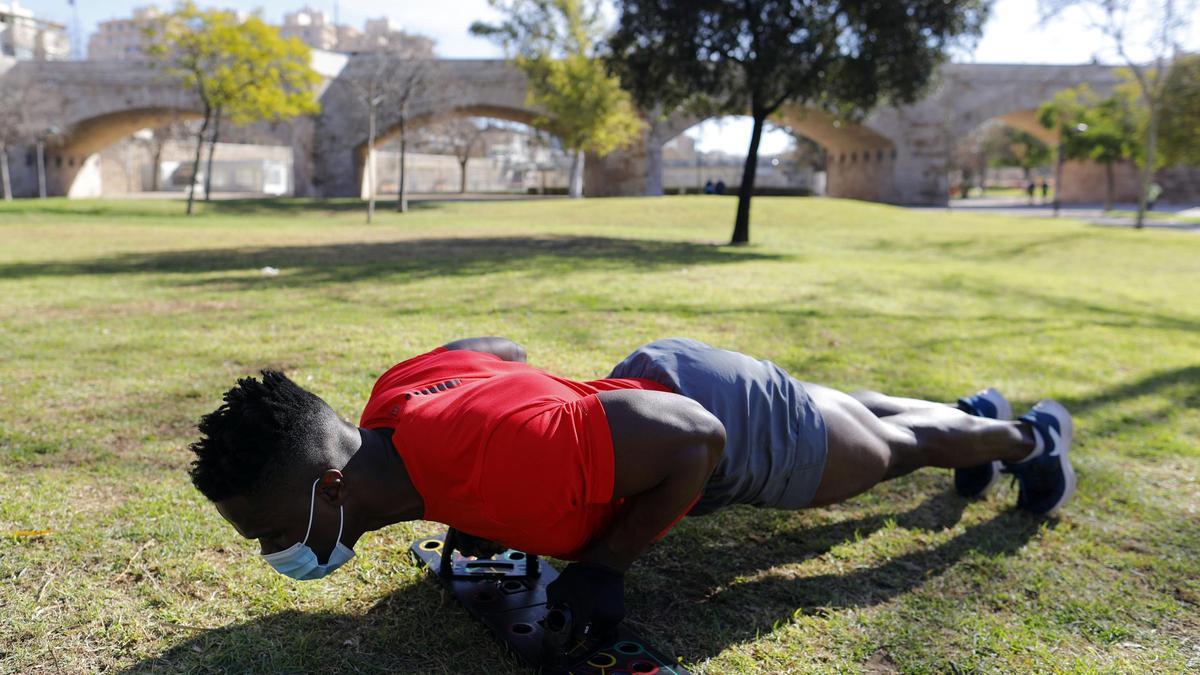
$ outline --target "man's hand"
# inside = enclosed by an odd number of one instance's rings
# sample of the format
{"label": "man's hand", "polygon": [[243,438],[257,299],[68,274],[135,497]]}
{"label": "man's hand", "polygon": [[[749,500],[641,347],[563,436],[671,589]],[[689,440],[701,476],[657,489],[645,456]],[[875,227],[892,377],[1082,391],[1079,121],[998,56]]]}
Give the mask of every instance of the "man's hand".
{"label": "man's hand", "polygon": [[466,556],[473,556],[477,558],[487,558],[506,551],[508,547],[492,541],[451,528],[451,533],[448,537],[453,536],[456,550]]}
{"label": "man's hand", "polygon": [[576,562],[568,565],[558,577],[546,587],[547,609],[568,609],[572,625],[563,629],[571,631],[564,643],[565,647],[587,639],[605,636],[616,628],[625,615],[625,608],[623,599],[624,575],[620,572],[604,566],[586,562]]}

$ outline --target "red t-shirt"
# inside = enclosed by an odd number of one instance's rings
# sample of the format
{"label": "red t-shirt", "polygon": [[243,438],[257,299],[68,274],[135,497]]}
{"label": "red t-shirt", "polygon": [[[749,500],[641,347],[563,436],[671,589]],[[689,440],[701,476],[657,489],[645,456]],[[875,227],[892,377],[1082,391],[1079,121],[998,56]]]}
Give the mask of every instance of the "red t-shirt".
{"label": "red t-shirt", "polygon": [[[575,560],[590,540],[607,528],[623,501],[613,500],[614,462],[610,428],[596,392],[621,389],[670,390],[657,382],[644,379],[604,379],[580,382],[557,377],[523,363],[507,362],[492,354],[440,348],[393,366],[378,379],[358,424],[365,428],[394,428],[392,439],[425,506],[424,517],[523,551]],[[458,384],[431,394],[417,394],[418,389],[457,380]]]}

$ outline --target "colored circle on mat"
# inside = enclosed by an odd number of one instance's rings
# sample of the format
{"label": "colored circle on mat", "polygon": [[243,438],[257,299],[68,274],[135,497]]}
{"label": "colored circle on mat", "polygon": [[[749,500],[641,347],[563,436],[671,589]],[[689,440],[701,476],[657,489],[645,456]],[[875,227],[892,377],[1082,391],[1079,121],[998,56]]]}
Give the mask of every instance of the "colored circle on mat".
{"label": "colored circle on mat", "polygon": [[[617,661],[616,657],[606,652],[598,652],[591,657],[587,662],[588,665],[597,668],[605,669],[610,668],[616,665]],[[600,660],[603,658],[607,660],[606,662]]]}
{"label": "colored circle on mat", "polygon": [[614,644],[614,648],[622,654],[631,655],[644,652],[643,646],[637,643],[628,641],[625,641]]}
{"label": "colored circle on mat", "polygon": [[641,673],[653,675],[659,672],[659,668],[657,664],[643,659],[637,659],[629,662],[628,666],[631,671],[635,673]]}

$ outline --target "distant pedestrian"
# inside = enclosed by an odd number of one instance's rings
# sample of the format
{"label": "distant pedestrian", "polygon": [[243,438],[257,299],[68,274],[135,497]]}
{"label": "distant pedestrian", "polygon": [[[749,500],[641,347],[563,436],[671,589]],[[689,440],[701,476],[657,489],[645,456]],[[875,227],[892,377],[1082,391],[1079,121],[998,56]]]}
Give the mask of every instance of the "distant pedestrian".
{"label": "distant pedestrian", "polygon": [[1042,178],[1040,187],[1041,191],[1042,202],[1044,203],[1048,200],[1049,190],[1049,186],[1048,182],[1046,178]]}
{"label": "distant pedestrian", "polygon": [[715,187],[713,182],[710,178],[705,184],[703,188],[703,194],[715,194]]}
{"label": "distant pedestrian", "polygon": [[1025,185],[1025,189],[1027,196],[1028,202],[1031,206],[1034,203],[1035,183],[1031,180]]}
{"label": "distant pedestrian", "polygon": [[726,185],[722,178],[718,180],[715,186],[715,190],[716,194],[721,195],[725,194]]}
{"label": "distant pedestrian", "polygon": [[1147,210],[1153,210],[1155,204],[1163,192],[1163,188],[1156,182],[1151,182],[1147,189]]}

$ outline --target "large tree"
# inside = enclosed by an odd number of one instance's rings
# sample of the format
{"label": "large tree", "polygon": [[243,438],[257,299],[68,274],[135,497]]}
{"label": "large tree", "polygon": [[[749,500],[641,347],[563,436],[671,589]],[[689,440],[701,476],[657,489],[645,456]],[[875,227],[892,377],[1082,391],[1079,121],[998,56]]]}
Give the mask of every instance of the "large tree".
{"label": "large tree", "polygon": [[749,218],[759,145],[766,120],[787,102],[823,108],[848,116],[863,114],[882,100],[908,102],[919,95],[955,39],[979,34],[990,3],[986,0],[890,0],[886,2],[831,2],[827,0],[699,0],[684,3],[672,0],[616,0],[620,24],[610,40],[612,66],[640,105],[648,109],[660,104],[665,111],[682,107],[701,115],[750,114],[754,123],[741,183],[732,244],[749,242]]}
{"label": "large tree", "polygon": [[1200,54],[1190,54],[1176,59],[1166,83],[1162,114],[1161,135],[1163,150],[1163,162],[1168,165],[1179,164],[1200,165]]}
{"label": "large tree", "polygon": [[1181,41],[1188,33],[1196,4],[1193,0],[1038,0],[1043,21],[1062,16],[1066,12],[1074,10],[1090,24],[1085,26],[1104,35],[1117,54],[1125,63],[1134,81],[1145,113],[1139,158],[1141,172],[1136,228],[1143,227],[1149,189],[1154,171],[1160,163],[1159,138],[1165,100],[1172,67],[1181,54]]}
{"label": "large tree", "polygon": [[389,48],[358,56],[350,76],[343,78],[344,83],[359,102],[367,116],[368,134],[366,151],[365,178],[367,190],[367,223],[373,222],[376,199],[377,171],[376,148],[381,113],[389,111],[399,133],[398,194],[397,211],[407,212],[406,161],[409,125],[414,103],[419,99],[437,96],[442,105],[454,105],[454,87],[435,87],[430,75],[429,59],[424,56],[415,56],[402,48]]}
{"label": "large tree", "polygon": [[[1058,148],[1058,174],[1056,181],[1061,180],[1061,167],[1064,160],[1092,160],[1106,167],[1106,191],[1105,210],[1112,209],[1115,192],[1114,163],[1134,158],[1138,151],[1137,143],[1138,127],[1134,101],[1126,88],[1119,88],[1111,95],[1102,99],[1085,84],[1060,92],[1038,109],[1037,117],[1042,126],[1058,133],[1060,140]],[[1056,183],[1055,209],[1058,209],[1060,185]]]}
{"label": "large tree", "polygon": [[277,29],[253,15],[243,19],[229,10],[201,10],[188,1],[147,28],[154,45],[147,51],[163,60],[165,69],[186,89],[195,93],[202,106],[203,120],[198,132],[186,213],[193,214],[196,178],[206,137],[210,144],[208,168],[205,181],[206,200],[211,186],[211,167],[214,148],[219,138],[220,119],[226,114],[236,123],[284,119],[320,110],[313,93],[320,76],[309,66],[310,52],[306,45],[296,39],[283,39]]}
{"label": "large tree", "polygon": [[528,104],[544,111],[534,123],[555,135],[572,155],[568,194],[577,198],[583,196],[584,157],[586,152],[604,155],[635,140],[644,127],[629,98],[616,78],[609,74],[599,56],[603,30],[600,3],[596,0],[489,0],[489,4],[504,15],[505,20],[498,24],[474,23],[471,28],[472,33],[491,38],[502,45],[529,80]]}

